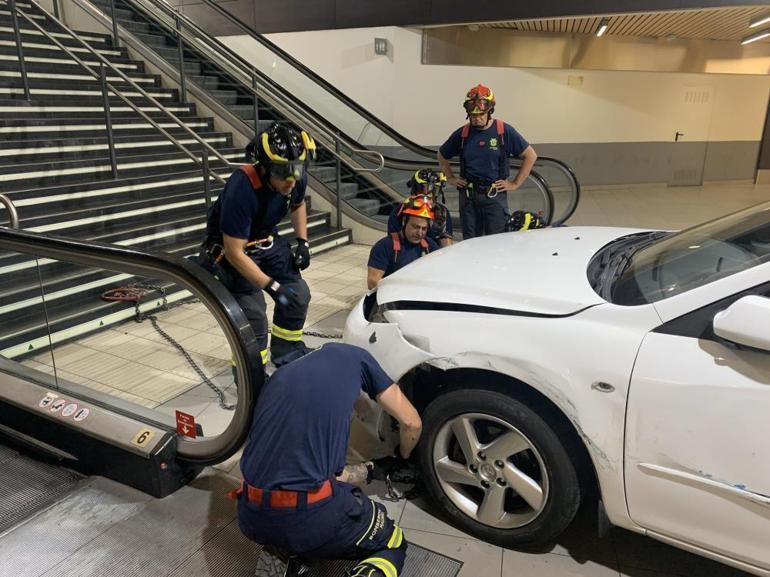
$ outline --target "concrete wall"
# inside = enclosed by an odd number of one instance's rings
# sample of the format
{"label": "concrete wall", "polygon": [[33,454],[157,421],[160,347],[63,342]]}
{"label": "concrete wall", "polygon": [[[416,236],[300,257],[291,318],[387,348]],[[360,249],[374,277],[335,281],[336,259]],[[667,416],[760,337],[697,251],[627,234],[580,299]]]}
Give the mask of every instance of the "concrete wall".
{"label": "concrete wall", "polygon": [[[515,126],[543,155],[556,156],[570,163],[584,184],[616,184],[638,182],[669,182],[677,157],[701,164],[700,170],[704,180],[754,179],[767,108],[770,77],[764,76],[467,67],[461,66],[429,66],[421,64],[421,32],[415,29],[385,27],[347,30],[272,34],[270,39],[404,135],[426,146],[441,144],[451,130],[465,122],[460,102],[469,87],[481,81],[493,88],[497,96],[497,115]],[[251,38],[226,36],[223,40],[246,57],[257,61]],[[374,37],[388,38],[390,51],[387,56],[375,56],[373,47]],[[675,132],[685,133],[673,149]],[[306,89],[307,83],[294,86],[299,93]]]}

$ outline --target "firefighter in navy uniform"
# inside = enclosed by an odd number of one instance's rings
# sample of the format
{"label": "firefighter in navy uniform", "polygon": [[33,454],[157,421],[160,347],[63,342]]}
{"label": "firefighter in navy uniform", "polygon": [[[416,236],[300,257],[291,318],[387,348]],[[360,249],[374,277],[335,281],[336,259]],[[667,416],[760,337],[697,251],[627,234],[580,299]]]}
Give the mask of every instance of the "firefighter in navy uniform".
{"label": "firefighter in navy uniform", "polygon": [[[307,213],[304,200],[307,183],[306,168],[315,155],[315,142],[306,132],[275,123],[256,137],[247,147],[247,162],[232,174],[220,195],[210,210],[207,222],[207,235],[199,261],[214,274],[234,296],[246,315],[255,333],[261,352],[263,365],[267,362],[267,327],[266,306],[263,291],[268,293],[275,302],[270,350],[273,362],[279,366],[282,357],[305,347],[302,336],[310,298],[309,288],[299,272],[309,266],[310,256],[307,235]],[[289,213],[298,244],[293,250],[289,242],[278,234],[277,225]]]}
{"label": "firefighter in navy uniform", "polygon": [[[443,173],[428,169],[417,170],[409,182],[410,196],[429,196],[433,204],[433,217],[427,236],[433,240],[442,248],[453,244],[453,227],[450,213],[447,207],[443,189],[446,183],[446,178]],[[387,230],[389,234],[400,232],[402,228],[401,220],[399,214],[403,206],[399,205],[392,211],[387,224]]]}
{"label": "firefighter in navy uniform", "polygon": [[[507,193],[514,191],[525,182],[537,158],[536,152],[514,128],[500,120],[493,120],[492,116],[496,103],[494,93],[487,87],[480,84],[468,91],[463,104],[469,123],[454,131],[440,148],[437,156],[442,171],[446,174],[448,183],[457,187],[460,193],[459,198],[461,224],[464,239],[503,232],[509,217]],[[522,163],[514,179],[510,180],[509,157],[522,158]],[[453,175],[449,160],[458,154],[460,158],[460,177]]]}
{"label": "firefighter in navy uniform", "polygon": [[264,385],[241,460],[243,485],[230,495],[238,498],[239,525],[244,535],[255,542],[275,548],[262,553],[258,562],[256,576],[268,575],[280,553],[311,558],[359,560],[359,564],[348,574],[357,577],[397,577],[405,560],[407,544],[403,531],[388,516],[384,506],[371,500],[356,487],[338,480],[344,468],[354,404],[363,390],[399,423],[400,444],[397,450],[401,459],[408,459],[419,439],[422,425],[416,409],[370,354],[362,348],[342,343],[330,343],[278,369]]}
{"label": "firefighter in navy uniform", "polygon": [[373,245],[370,254],[368,262],[367,285],[369,289],[373,289],[383,277],[387,276],[400,269],[419,258],[439,248],[438,244],[427,235],[434,217],[432,201],[430,197],[422,195],[420,196],[411,196],[405,200],[398,212],[401,228],[398,232],[393,232]]}

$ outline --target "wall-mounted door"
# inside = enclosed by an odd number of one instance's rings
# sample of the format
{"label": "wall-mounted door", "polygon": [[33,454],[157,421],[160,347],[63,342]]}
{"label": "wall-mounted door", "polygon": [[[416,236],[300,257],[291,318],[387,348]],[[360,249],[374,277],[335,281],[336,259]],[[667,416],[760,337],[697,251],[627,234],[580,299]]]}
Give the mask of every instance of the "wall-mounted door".
{"label": "wall-mounted door", "polygon": [[711,120],[713,97],[713,86],[683,86],[678,104],[675,108],[677,112],[675,124],[671,133],[669,172],[667,181],[669,186],[697,186],[702,184]]}

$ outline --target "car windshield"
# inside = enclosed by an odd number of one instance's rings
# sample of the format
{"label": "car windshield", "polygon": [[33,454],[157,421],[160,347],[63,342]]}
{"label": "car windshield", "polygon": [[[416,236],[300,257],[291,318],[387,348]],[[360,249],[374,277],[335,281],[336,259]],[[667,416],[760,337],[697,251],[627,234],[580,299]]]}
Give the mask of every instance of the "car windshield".
{"label": "car windshield", "polygon": [[626,252],[624,260],[605,286],[605,298],[618,305],[637,305],[651,303],[673,296],[758,265],[770,261],[770,203],[764,203],[677,233],[668,235],[651,243],[643,244],[635,250]]}

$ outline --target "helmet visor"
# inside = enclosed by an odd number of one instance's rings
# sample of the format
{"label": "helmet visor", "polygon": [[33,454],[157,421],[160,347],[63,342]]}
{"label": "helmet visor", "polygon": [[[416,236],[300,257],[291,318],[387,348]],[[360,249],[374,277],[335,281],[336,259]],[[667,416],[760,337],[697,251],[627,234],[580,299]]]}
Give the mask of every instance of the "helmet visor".
{"label": "helmet visor", "polygon": [[283,180],[293,179],[298,180],[302,177],[305,171],[305,163],[276,163],[271,164],[271,174],[277,178]]}
{"label": "helmet visor", "polygon": [[478,98],[471,100],[466,100],[464,103],[464,108],[468,114],[483,114],[489,111],[491,107],[490,105],[490,101],[482,98]]}

